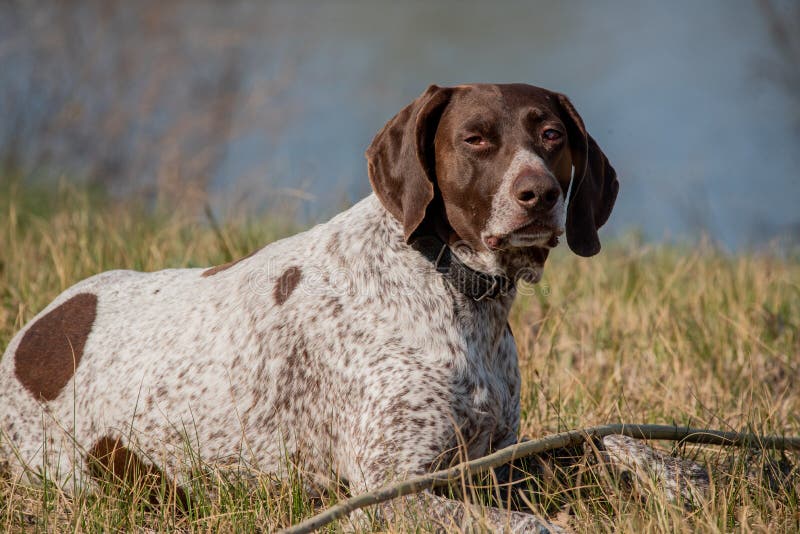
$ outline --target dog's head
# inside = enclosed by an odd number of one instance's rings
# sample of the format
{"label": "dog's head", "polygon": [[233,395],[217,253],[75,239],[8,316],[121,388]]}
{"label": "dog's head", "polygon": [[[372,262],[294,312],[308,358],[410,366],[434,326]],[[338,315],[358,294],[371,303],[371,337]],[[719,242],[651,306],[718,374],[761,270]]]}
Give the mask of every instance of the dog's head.
{"label": "dog's head", "polygon": [[407,242],[419,234],[436,233],[450,243],[460,242],[479,254],[510,255],[528,254],[541,262],[565,230],[570,248],[580,256],[592,256],[601,249],[597,231],[609,218],[618,190],[616,173],[599,147],[586,130],[581,118],[565,95],[523,84],[496,85],[476,84],[449,88],[432,86],[388,122],[375,138],[366,153],[372,187],[385,208],[402,223]]}

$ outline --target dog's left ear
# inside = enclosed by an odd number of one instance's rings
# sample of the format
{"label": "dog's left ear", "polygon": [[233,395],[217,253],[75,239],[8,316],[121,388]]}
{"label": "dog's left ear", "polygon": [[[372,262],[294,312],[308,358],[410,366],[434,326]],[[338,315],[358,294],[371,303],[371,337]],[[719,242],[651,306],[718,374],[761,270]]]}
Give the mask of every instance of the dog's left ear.
{"label": "dog's left ear", "polygon": [[558,93],[557,97],[562,113],[562,118],[567,128],[574,169],[566,221],[566,232],[568,245],[577,255],[588,257],[597,254],[601,247],[597,231],[608,220],[616,199],[619,187],[615,171],[602,151],[595,141],[587,132],[580,116],[566,96]]}
{"label": "dog's left ear", "polygon": [[449,102],[454,89],[431,85],[425,92],[391,119],[376,136],[366,152],[370,182],[378,198],[386,209],[403,225],[405,239],[408,242],[425,217],[428,206],[434,198],[435,166],[434,151],[434,139],[441,115]]}

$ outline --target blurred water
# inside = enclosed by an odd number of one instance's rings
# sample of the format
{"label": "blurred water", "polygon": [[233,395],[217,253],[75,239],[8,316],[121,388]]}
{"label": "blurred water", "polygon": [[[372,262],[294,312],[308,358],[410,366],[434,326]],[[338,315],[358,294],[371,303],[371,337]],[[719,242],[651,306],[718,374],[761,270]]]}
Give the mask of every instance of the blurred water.
{"label": "blurred water", "polygon": [[[756,1],[729,1],[517,2],[474,3],[442,1],[391,3],[356,1],[261,3],[178,3],[165,17],[169,23],[162,30],[149,28],[150,44],[137,42],[136,24],[147,25],[148,20],[113,14],[114,24],[134,27],[130,35],[115,31],[99,39],[115,39],[141,54],[158,54],[163,41],[193,52],[185,77],[197,78],[232,59],[230,54],[208,51],[211,39],[224,40],[228,30],[238,35],[235,45],[238,100],[225,110],[228,135],[214,164],[205,166],[207,188],[216,207],[224,212],[244,192],[262,191],[275,198],[304,191],[301,212],[312,219],[323,219],[369,191],[363,151],[384,122],[431,83],[526,82],[562,91],[571,97],[590,130],[618,171],[622,189],[609,231],[641,229],[648,238],[693,237],[704,231],[729,248],[756,245],[775,236],[800,236],[800,149],[798,95],[764,74],[780,59]],[[88,141],[85,150],[68,149],[48,163],[89,161],[112,149]],[[180,110],[187,97],[179,97],[169,106],[154,105],[159,117],[129,122],[145,133]],[[109,20],[99,3],[79,11],[78,27],[89,27]],[[13,68],[14,77],[36,86],[36,65],[18,59]],[[260,107],[246,101],[250,87],[280,86]],[[6,99],[6,111],[40,105],[33,90],[26,98]],[[147,182],[154,172],[146,165],[129,179]],[[0,96],[12,85],[7,70],[0,80]],[[114,105],[123,107],[137,98],[125,92]],[[97,83],[81,88],[89,101]],[[252,127],[253,118],[269,123],[269,128]],[[113,149],[124,152],[131,140],[122,140]],[[17,11],[15,17],[27,23],[28,13]],[[156,159],[158,145],[145,151]],[[0,22],[0,32],[15,33]],[[181,95],[178,76],[174,93]]]}

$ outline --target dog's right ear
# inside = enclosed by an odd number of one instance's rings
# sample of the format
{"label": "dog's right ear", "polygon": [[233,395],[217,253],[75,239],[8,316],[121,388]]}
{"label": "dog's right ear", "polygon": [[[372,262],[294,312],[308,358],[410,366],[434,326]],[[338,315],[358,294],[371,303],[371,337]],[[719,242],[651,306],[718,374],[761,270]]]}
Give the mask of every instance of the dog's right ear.
{"label": "dog's right ear", "polygon": [[434,197],[435,168],[434,141],[436,131],[443,112],[450,100],[453,89],[431,85],[423,94],[402,110],[386,124],[376,136],[366,152],[369,177],[372,187],[381,203],[403,226],[405,238],[408,242],[425,217],[426,209]]}

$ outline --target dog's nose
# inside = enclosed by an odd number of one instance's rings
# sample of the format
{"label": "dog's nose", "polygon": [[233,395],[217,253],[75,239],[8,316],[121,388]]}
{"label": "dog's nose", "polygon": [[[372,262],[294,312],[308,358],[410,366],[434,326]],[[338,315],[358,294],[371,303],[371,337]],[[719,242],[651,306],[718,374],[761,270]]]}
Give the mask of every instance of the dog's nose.
{"label": "dog's nose", "polygon": [[554,207],[560,196],[560,192],[557,186],[550,177],[525,174],[518,176],[512,187],[512,193],[518,204],[526,209],[545,212],[550,210]]}

